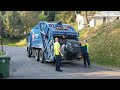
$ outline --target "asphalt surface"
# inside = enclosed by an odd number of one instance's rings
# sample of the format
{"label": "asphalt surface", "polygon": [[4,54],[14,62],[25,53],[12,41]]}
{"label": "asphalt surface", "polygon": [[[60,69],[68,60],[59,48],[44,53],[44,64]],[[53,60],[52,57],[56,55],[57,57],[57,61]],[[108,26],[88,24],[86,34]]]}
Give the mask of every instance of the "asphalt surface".
{"label": "asphalt surface", "polygon": [[34,57],[27,57],[26,47],[16,47],[8,46],[4,46],[4,50],[7,51],[8,55],[11,57],[10,66],[10,75],[8,79],[120,79],[120,71],[116,71],[114,70],[108,69],[101,67],[99,67],[92,65],[91,68],[84,68],[82,63],[79,61],[78,61],[71,63],[62,63],[61,70],[62,68],[63,72],[56,72],[55,69],[55,64],[53,63],[44,63],[46,64],[41,63],[38,61],[36,61]]}

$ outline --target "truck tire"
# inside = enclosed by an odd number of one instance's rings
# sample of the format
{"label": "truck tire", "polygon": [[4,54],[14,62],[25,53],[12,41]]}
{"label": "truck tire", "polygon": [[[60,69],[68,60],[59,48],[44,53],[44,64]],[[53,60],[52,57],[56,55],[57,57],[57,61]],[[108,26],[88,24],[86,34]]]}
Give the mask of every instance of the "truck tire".
{"label": "truck tire", "polygon": [[36,50],[35,51],[35,60],[38,61],[39,61],[39,51],[41,50],[38,49]]}
{"label": "truck tire", "polygon": [[31,57],[31,51],[29,47],[28,46],[27,53],[28,57]]}
{"label": "truck tire", "polygon": [[45,63],[45,61],[44,54],[42,50],[40,50],[39,55],[39,60],[41,63]]}

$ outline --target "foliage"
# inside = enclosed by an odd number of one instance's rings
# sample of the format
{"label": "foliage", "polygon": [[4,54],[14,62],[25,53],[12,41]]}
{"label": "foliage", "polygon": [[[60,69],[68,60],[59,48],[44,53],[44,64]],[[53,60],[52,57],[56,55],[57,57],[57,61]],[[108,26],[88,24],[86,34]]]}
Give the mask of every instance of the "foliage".
{"label": "foliage", "polygon": [[58,12],[59,11],[47,11],[47,16],[46,14],[47,18],[47,21],[55,21],[55,17]]}
{"label": "foliage", "polygon": [[39,20],[43,21],[47,21],[45,20],[47,19],[44,13],[44,11],[42,11],[42,12],[39,16]]}
{"label": "foliage", "polygon": [[[9,38],[13,40],[10,40],[11,42],[11,44],[18,43],[18,41],[17,43],[18,38],[22,38],[23,39],[22,37],[25,35],[26,35],[31,31],[32,27],[36,25],[39,21],[52,21],[57,22],[62,21],[63,23],[70,24],[77,30],[77,26],[75,25],[77,25],[75,21],[76,17],[76,12],[81,14],[82,13],[85,11],[75,11],[77,12],[73,11],[0,11],[0,35],[2,35],[2,37],[6,39],[5,44],[7,44],[9,41],[7,43],[6,41],[10,39]],[[88,13],[89,15],[89,10]],[[16,42],[13,42],[14,41]]]}
{"label": "foliage", "polygon": [[[0,11],[0,33],[2,33],[2,36],[7,37],[20,37],[25,34],[29,33],[32,27],[36,25],[39,21],[56,21],[54,22],[62,21],[64,23],[70,24],[74,24],[75,26],[76,22],[75,24],[76,13],[85,14],[84,12],[86,11]],[[97,11],[88,11],[88,16],[89,14],[90,13],[94,13]]]}
{"label": "foliage", "polygon": [[55,21],[60,21],[64,23],[74,23],[75,21],[75,11],[60,11],[56,14]]}
{"label": "foliage", "polygon": [[120,57],[119,59],[120,55],[119,53],[120,51],[120,40],[119,42],[120,38],[119,36],[120,34],[120,20],[116,21],[115,21],[107,23],[97,27],[91,28],[86,28],[81,31],[82,34],[80,38],[81,38],[81,40],[87,39],[90,46],[90,58],[92,62],[107,66],[109,67],[120,68]]}

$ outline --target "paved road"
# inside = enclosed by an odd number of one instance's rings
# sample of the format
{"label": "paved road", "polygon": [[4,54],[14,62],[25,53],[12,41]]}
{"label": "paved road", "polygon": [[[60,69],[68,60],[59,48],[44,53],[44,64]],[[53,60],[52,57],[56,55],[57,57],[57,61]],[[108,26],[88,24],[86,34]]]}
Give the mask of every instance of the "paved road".
{"label": "paved road", "polygon": [[44,64],[37,61],[35,61],[34,57],[29,58],[27,57],[26,48],[24,47],[18,47],[4,46],[4,50],[6,50],[7,51],[9,56],[11,56],[10,67],[10,77],[7,79],[112,79],[110,78],[115,79],[120,78],[120,73],[119,71],[115,71],[108,69],[95,66],[93,66],[90,68],[83,68],[83,64],[82,63],[77,61],[78,62],[70,63],[63,63],[61,69],[63,69],[63,72],[56,72],[55,69],[55,65],[52,63],[46,63]]}

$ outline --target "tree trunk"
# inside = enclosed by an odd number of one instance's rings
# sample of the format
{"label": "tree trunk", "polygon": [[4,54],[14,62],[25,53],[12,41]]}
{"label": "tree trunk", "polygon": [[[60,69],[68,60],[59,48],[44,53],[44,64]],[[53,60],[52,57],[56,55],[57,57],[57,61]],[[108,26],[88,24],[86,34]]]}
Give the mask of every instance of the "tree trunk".
{"label": "tree trunk", "polygon": [[88,26],[89,23],[87,13],[87,11],[85,11],[86,19],[86,23]]}
{"label": "tree trunk", "polygon": [[1,50],[3,53],[3,47],[2,34],[2,21],[0,19],[0,37],[1,41],[0,39],[1,45]]}
{"label": "tree trunk", "polygon": [[2,21],[0,19],[0,36],[2,36]]}

